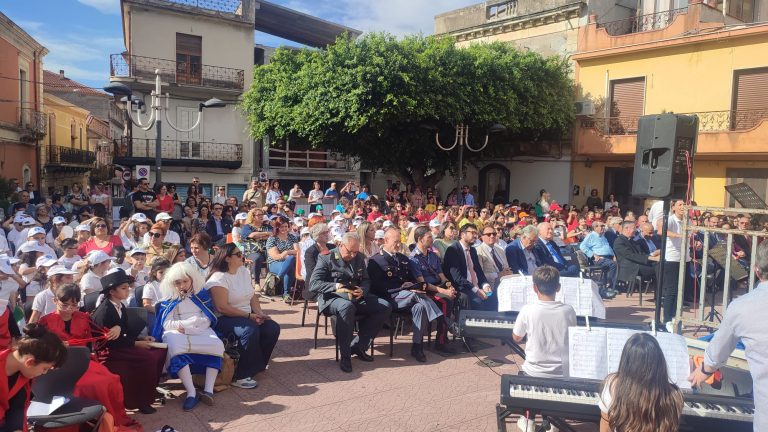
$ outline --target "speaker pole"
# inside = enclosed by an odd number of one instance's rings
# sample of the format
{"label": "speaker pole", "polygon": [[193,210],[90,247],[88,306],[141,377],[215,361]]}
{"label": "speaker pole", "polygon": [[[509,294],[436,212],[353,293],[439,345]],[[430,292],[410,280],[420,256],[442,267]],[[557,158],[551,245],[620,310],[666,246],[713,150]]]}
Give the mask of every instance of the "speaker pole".
{"label": "speaker pole", "polygon": [[668,230],[668,221],[670,209],[670,202],[669,198],[663,198],[663,211],[662,228],[659,261],[657,272],[657,287],[655,299],[655,320],[657,324],[657,329],[659,324],[666,324],[661,321],[661,299],[663,295],[664,266],[665,264],[666,249]]}

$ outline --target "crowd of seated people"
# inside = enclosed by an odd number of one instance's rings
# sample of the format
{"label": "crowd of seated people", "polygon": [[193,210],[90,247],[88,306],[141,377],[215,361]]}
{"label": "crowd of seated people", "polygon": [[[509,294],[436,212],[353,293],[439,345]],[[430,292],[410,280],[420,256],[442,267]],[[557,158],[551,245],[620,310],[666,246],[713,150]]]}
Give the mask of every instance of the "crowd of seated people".
{"label": "crowd of seated people", "polygon": [[[503,277],[515,274],[533,276],[543,300],[552,296],[555,277],[576,277],[583,270],[575,256],[577,251],[586,257],[590,266],[601,269],[601,293],[606,300],[615,296],[623,281],[656,277],[660,250],[658,208],[638,215],[620,210],[614,198],[604,204],[594,192],[582,209],[556,203],[544,189],[533,203],[478,203],[468,186],[450,192],[443,201],[436,190],[393,184],[380,195],[350,181],[338,190],[335,183],[323,192],[318,182],[308,196],[314,207],[298,209],[294,200],[305,196],[297,185],[284,195],[278,182],[253,182],[241,199],[220,193],[209,198],[196,179],[183,198],[172,184],[150,188],[146,178],[136,182],[118,223],[113,224],[97,187],[90,199],[77,185],[71,194],[33,205],[27,191],[20,192],[0,230],[0,304],[8,303],[0,319],[0,345],[10,346],[12,313],[17,307],[26,312],[26,322],[41,324],[64,340],[93,340],[83,344],[102,352],[103,364],[95,362],[78,385],[79,393],[101,401],[119,424],[129,427],[134,424],[125,409],[153,413],[157,386],[165,377],[180,378],[187,393],[182,408],[192,411],[199,401],[213,405],[213,383],[222,366],[223,341],[236,341],[239,358],[231,386],[257,388],[256,376],[267,368],[280,335],[280,325],[262,308],[259,289],[267,272],[285,298],[300,296],[317,302],[319,312],[333,318],[343,372],[352,372],[352,355],[365,362],[374,360],[368,352],[373,339],[395,313],[412,323],[411,355],[417,362],[428,362],[423,340],[430,328],[436,329],[435,349],[449,352],[448,335],[456,330],[459,309],[497,310],[498,295],[493,295]],[[690,222],[710,227],[752,229],[750,217],[691,213]],[[751,235],[735,236],[733,258],[748,268],[753,247]],[[700,258],[705,234],[710,248],[726,241],[724,235],[698,233],[690,243],[694,260]],[[529,346],[536,338],[532,324],[516,329],[515,337],[529,335]],[[197,391],[191,381],[194,374],[204,375],[204,388]],[[527,311],[533,322],[553,311]],[[135,307],[144,309],[142,322],[131,319]],[[305,288],[295,293],[297,268]],[[673,223],[679,223],[678,204],[669,215]],[[335,199],[336,205],[321,204],[326,199]]]}

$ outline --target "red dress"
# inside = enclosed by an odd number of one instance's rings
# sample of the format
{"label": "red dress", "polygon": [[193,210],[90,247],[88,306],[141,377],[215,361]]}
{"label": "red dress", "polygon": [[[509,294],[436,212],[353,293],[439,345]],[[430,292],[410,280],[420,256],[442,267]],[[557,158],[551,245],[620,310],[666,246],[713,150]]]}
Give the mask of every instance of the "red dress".
{"label": "red dress", "polygon": [[[0,424],[5,425],[6,414],[10,407],[10,402],[13,397],[17,395],[19,391],[25,392],[25,405],[24,412],[25,413],[30,403],[31,381],[22,374],[18,372],[18,377],[12,388],[9,388],[8,379],[0,379]],[[0,353],[0,370],[5,370],[7,357],[12,354],[13,349],[6,349]],[[27,428],[26,414],[24,413],[23,429],[26,432]]]}
{"label": "red dress", "polygon": [[[140,429],[140,425],[126,414],[125,410],[123,388],[119,376],[112,373],[103,365],[97,361],[91,360],[87,370],[77,383],[75,387],[74,396],[99,401],[113,417],[116,426],[128,426],[134,429]],[[66,342],[72,339],[86,339],[92,337],[92,330],[90,318],[87,314],[80,312],[74,312],[71,321],[69,332],[66,331],[65,322],[56,311],[41,318],[39,323]],[[85,344],[69,344],[73,346],[82,346]]]}

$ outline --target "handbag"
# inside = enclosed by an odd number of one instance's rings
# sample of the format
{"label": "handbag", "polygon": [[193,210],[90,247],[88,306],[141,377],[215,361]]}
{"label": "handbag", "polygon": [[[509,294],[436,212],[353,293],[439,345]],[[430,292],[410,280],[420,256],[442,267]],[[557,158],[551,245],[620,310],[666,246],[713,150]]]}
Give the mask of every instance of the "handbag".
{"label": "handbag", "polygon": [[[217,375],[214,385],[214,392],[220,392],[226,390],[231,386],[240,356],[238,349],[238,342],[234,335],[230,335],[222,340],[225,348],[222,360],[221,369]],[[203,388],[205,383],[205,375],[193,375],[193,383],[198,387]]]}

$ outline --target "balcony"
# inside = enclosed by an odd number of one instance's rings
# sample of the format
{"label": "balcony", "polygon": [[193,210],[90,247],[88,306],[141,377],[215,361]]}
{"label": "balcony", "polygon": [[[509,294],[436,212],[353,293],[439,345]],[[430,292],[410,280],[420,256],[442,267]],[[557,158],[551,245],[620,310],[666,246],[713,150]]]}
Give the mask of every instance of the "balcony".
{"label": "balcony", "polygon": [[17,108],[17,125],[20,130],[20,140],[24,142],[32,142],[40,140],[46,135],[47,131],[48,119],[47,114],[30,108]]}
{"label": "balcony", "polygon": [[341,158],[335,153],[319,150],[287,150],[276,148],[269,148],[269,168],[273,170],[293,170],[332,171],[346,171],[350,169],[349,159]]}
{"label": "balcony", "polygon": [[[166,140],[162,140],[161,147],[162,162],[164,166],[195,167],[210,167],[236,169],[242,167],[243,155],[243,144],[212,142],[205,142]],[[156,143],[155,139],[125,138],[121,140],[116,140],[113,160],[115,164],[132,166],[145,164],[154,166],[156,153],[155,149]]]}
{"label": "balcony", "polygon": [[94,152],[85,150],[53,145],[50,145],[41,147],[44,154],[43,158],[47,169],[61,170],[86,171],[94,167],[96,160],[96,156]]}
{"label": "balcony", "polygon": [[602,28],[611,36],[619,36],[629,34],[663,29],[671,25],[675,18],[680,15],[688,13],[688,7],[669,10],[651,14],[641,15],[626,19],[609,22],[601,24],[597,24],[597,28]]}
{"label": "balcony", "polygon": [[[726,110],[691,113],[685,113],[691,115],[696,114],[699,118],[699,132],[697,146],[697,154],[750,153],[765,153],[765,144],[768,140],[768,110],[756,110],[744,111]],[[636,135],[639,116],[629,117],[595,118],[581,118],[576,131],[576,153],[590,155],[623,155],[634,154],[636,150]]]}
{"label": "balcony", "polygon": [[244,88],[244,73],[243,69],[237,69],[163,59],[123,54],[112,54],[110,58],[110,77],[115,78],[130,78],[136,80],[149,82],[154,86],[155,70],[159,70],[163,82],[182,87],[195,87],[209,89],[218,89],[228,91],[242,92]]}

